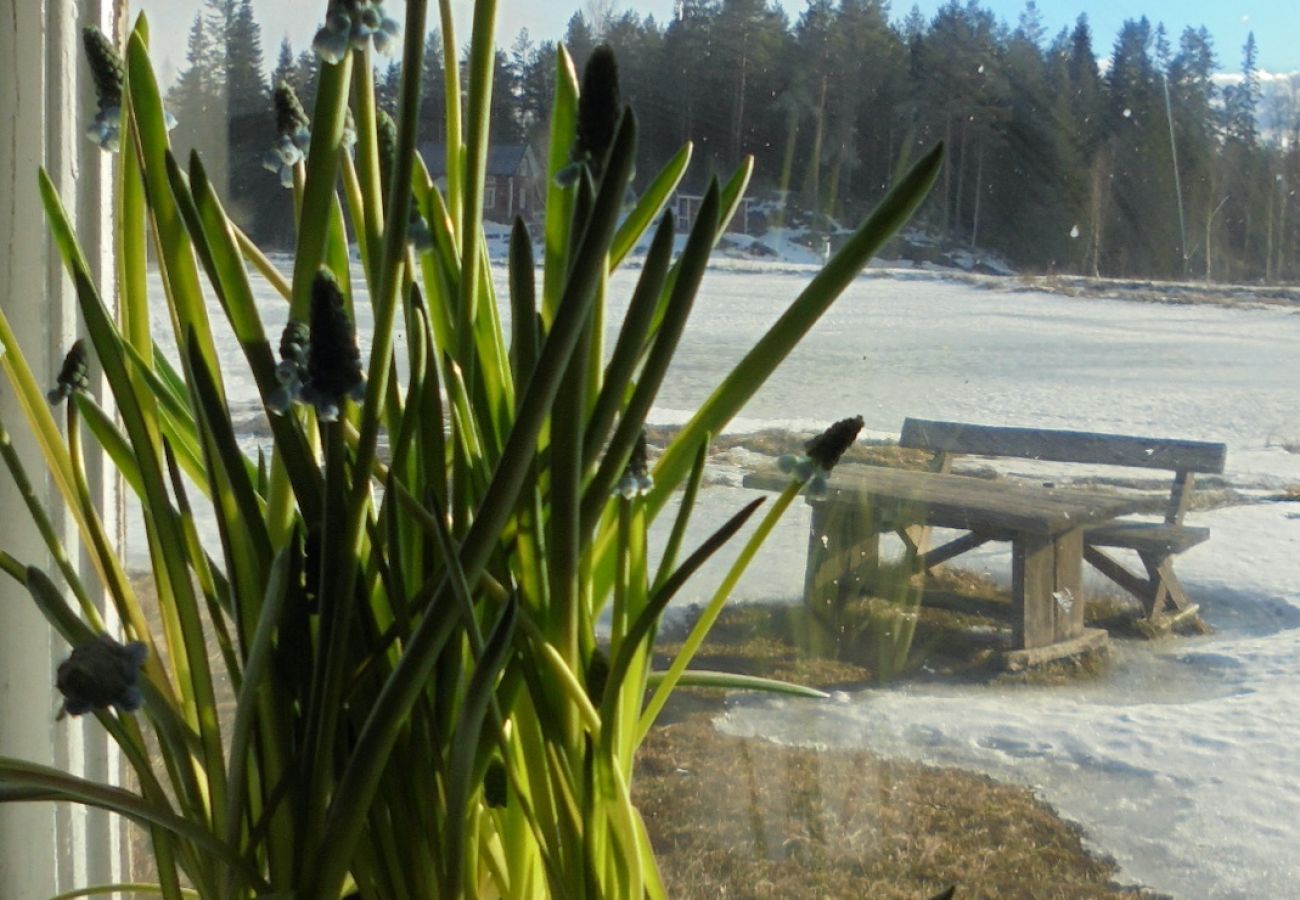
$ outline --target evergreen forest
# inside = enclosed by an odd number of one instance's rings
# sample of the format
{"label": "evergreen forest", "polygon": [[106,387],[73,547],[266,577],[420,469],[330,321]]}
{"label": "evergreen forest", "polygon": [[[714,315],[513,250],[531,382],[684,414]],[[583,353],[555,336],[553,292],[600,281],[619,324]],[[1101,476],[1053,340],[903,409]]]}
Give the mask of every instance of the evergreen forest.
{"label": "evergreen forest", "polygon": [[[607,41],[618,53],[624,93],[641,120],[638,180],[649,179],[687,139],[697,148],[685,189],[701,188],[713,172],[728,172],[747,154],[757,161],[751,196],[784,198],[789,214],[818,229],[852,224],[881,197],[893,176],[938,139],[949,147],[947,166],[917,222],[942,245],[996,252],[1019,270],[1142,278],[1280,282],[1300,279],[1300,74],[1277,80],[1265,93],[1253,34],[1242,48],[1218,49],[1204,27],[1172,34],[1143,16],[1127,20],[1108,45],[1081,14],[1074,26],[1049,35],[1032,0],[1014,23],[1003,22],[976,0],[950,2],[929,19],[916,10],[897,18],[883,0],[793,0],[789,12],[768,0],[679,0],[671,22],[615,10],[610,0],[594,0],[570,18],[563,42],[580,68],[595,45]],[[282,80],[294,86],[310,113],[317,61],[310,49],[281,42],[270,74],[251,0],[204,0],[189,32],[187,58],[166,98],[180,124],[172,136],[180,151],[198,148],[215,172],[225,171],[232,211],[257,240],[288,244],[292,235],[292,203],[260,161],[275,135],[270,90]],[[496,56],[492,141],[500,145],[530,141],[543,153],[557,46],[522,33]],[[442,38],[431,32],[427,44],[422,141],[442,139]],[[396,107],[397,65],[382,58],[376,77],[383,103]]]}

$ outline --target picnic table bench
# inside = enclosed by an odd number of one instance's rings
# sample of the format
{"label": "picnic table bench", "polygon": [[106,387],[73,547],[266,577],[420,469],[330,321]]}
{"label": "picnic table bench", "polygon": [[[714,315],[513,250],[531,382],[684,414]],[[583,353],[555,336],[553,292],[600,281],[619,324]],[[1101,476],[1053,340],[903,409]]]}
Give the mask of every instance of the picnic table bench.
{"label": "picnic table bench", "polygon": [[[1101,573],[1141,601],[1147,623],[1158,632],[1197,615],[1198,607],[1189,598],[1174,571],[1174,557],[1209,538],[1209,528],[1185,525],[1184,518],[1192,500],[1197,474],[1222,474],[1226,461],[1226,445],[1219,443],[1073,431],[992,426],[912,419],[905,420],[898,445],[933,452],[933,471],[950,472],[954,458],[963,455],[1012,458],[1161,470],[1173,473],[1168,496],[1163,505],[1163,521],[1120,520],[1091,526],[1084,531],[1084,558]],[[1137,575],[1106,551],[1112,549],[1135,550],[1145,572]]]}
{"label": "picnic table bench", "polygon": [[[1004,484],[976,477],[872,466],[842,464],[835,470],[826,498],[811,501],[813,512],[805,586],[806,600],[819,607],[835,608],[848,594],[875,589],[880,572],[879,535],[893,531],[903,539],[906,553],[905,570],[921,575],[925,569],[992,539],[1012,543],[1012,590],[1014,647],[1004,660],[1011,669],[1103,648],[1108,641],[1105,631],[1085,628],[1080,593],[1084,528],[1133,511],[1141,501],[1131,496],[1060,491],[1034,484]],[[929,529],[936,526],[964,530],[969,533],[933,550],[928,549]],[[769,473],[747,476],[745,486],[776,489],[789,478]]]}
{"label": "picnic table bench", "polygon": [[[1143,600],[1147,619],[1164,623],[1196,613],[1173,572],[1172,557],[1208,538],[1208,530],[1182,524],[1197,472],[1222,472],[1226,451],[1223,445],[1077,432],[992,427],[907,419],[899,445],[934,452],[931,471],[842,464],[835,469],[826,498],[813,501],[804,599],[814,608],[836,608],[849,596],[876,588],[880,574],[879,535],[894,532],[904,541],[904,571],[919,583],[927,570],[993,540],[1011,542],[1014,645],[1004,660],[1013,669],[1105,647],[1106,632],[1084,627],[1081,585],[1084,559]],[[1164,523],[1120,519],[1143,508],[1145,498],[1133,493],[1062,487],[1049,483],[975,477],[951,473],[952,457],[962,454],[1170,469],[1176,472]],[[1102,547],[1136,549],[1148,572],[1146,580],[1134,575],[1103,551]],[[789,479],[774,473],[753,473],[744,479],[745,486],[779,490]],[[930,532],[935,527],[962,530],[965,534],[931,549]]]}

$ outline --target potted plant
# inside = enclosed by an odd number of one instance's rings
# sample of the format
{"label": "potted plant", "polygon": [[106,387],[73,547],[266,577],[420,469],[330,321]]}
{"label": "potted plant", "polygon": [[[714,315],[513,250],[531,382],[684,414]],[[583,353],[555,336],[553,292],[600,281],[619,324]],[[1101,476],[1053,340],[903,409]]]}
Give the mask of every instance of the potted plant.
{"label": "potted plant", "polygon": [[[48,178],[40,178],[50,229],[77,290],[85,330],[48,393],[0,314],[1,362],[124,635],[113,637],[30,485],[32,479],[0,433],[0,452],[48,546],[56,573],[0,551],[0,569],[19,581],[72,650],[58,674],[66,714],[93,714],[121,748],[138,784],[131,792],[16,759],[0,759],[0,800],[63,799],[113,810],[149,830],[163,897],[662,896],[654,855],[630,792],[634,753],[673,688],[691,682],[816,692],[689,669],[692,654],[757,547],[806,482],[823,477],[862,422],[837,423],[792,466],[792,482],[748,539],[673,666],[659,673],[649,664],[660,616],[680,586],[756,512],[753,502],[698,547],[683,547],[711,435],[721,430],[924,196],[938,169],[940,148],[921,158],[650,465],[643,426],[683,330],[711,251],[744,193],[750,166],[709,187],[682,253],[675,255],[667,201],[691,159],[686,145],[628,206],[637,120],[620,99],[613,53],[598,49],[580,81],[566,53],[558,53],[544,225],[537,236],[517,221],[509,252],[509,334],[503,326],[481,230],[496,3],[476,2],[463,103],[457,66],[446,67],[447,190],[436,189],[414,147],[426,18],[425,0],[408,0],[400,28],[376,0],[331,0],[315,46],[324,63],[311,116],[280,93],[280,136],[269,161],[292,187],[298,231],[291,276],[286,278],[228,217],[200,158],[175,158],[140,16],[120,56],[110,40],[92,32],[86,42],[101,98],[93,136],[116,149],[117,311],[107,306]],[[83,473],[86,441],[111,464],[141,508],[158,613],[152,618],[107,535]],[[240,445],[230,420],[233,373],[221,367],[207,301],[216,300],[241,350],[274,441],[267,452]],[[651,237],[626,314],[606,349],[608,279],[646,235]],[[403,76],[393,120],[375,105],[372,56],[401,42]],[[178,350],[169,355],[151,330],[145,272],[151,242]],[[665,552],[651,560],[646,532],[675,490],[684,490]],[[269,334],[253,294],[259,280],[283,297],[290,324]],[[357,304],[369,303],[375,322],[364,359],[352,323]],[[112,415],[83,390],[97,368],[117,410]],[[447,59],[458,47],[447,3],[440,6]],[[219,540],[205,542],[196,520],[206,509]],[[234,695],[232,717],[218,712],[222,679]],[[400,375],[395,331],[406,333]]]}

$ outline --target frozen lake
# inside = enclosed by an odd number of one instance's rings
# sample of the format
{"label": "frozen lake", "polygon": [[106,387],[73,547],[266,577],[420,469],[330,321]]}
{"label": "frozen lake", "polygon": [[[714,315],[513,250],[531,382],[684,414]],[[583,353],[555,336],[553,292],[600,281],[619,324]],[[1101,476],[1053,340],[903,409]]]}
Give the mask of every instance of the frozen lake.
{"label": "frozen lake", "polygon": [[[966,767],[1029,785],[1083,827],[1094,844],[1120,861],[1123,879],[1188,898],[1295,896],[1300,839],[1300,628],[1300,524],[1295,504],[1267,503],[1191,515],[1191,523],[1211,526],[1213,539],[1179,558],[1179,573],[1215,633],[1155,643],[1118,642],[1112,672],[1098,683],[1041,689],[929,685],[863,692],[820,704],[737,697],[717,722],[725,731],[792,743],[869,748],[885,755]],[[873,436],[896,436],[905,416],[1224,441],[1228,446],[1228,480],[1260,493],[1300,482],[1300,457],[1279,447],[1300,437],[1300,310],[1135,303],[994,290],[934,280],[899,280],[875,273],[858,279],[732,425],[734,430],[783,427],[811,430],[860,412]],[[682,423],[807,282],[808,274],[719,271],[709,272],[678,355],[651,418],[656,423]],[[801,591],[807,508],[796,503],[742,583],[735,599],[794,601]],[[702,535],[752,496],[735,485],[749,458],[740,451],[718,459],[693,530]],[[706,600],[729,559],[705,568],[679,602]],[[609,321],[617,324],[635,272],[613,279]],[[966,562],[1001,577],[1007,553],[993,549]],[[277,336],[284,306],[267,292],[268,332]],[[368,320],[359,321],[365,351]]]}

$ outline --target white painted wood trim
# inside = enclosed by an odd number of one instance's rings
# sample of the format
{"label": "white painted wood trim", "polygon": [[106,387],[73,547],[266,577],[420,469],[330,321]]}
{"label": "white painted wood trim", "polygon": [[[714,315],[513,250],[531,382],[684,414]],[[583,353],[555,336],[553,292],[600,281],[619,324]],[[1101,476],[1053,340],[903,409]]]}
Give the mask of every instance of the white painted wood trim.
{"label": "white painted wood trim", "polygon": [[[0,0],[0,301],[37,376],[52,379],[78,328],[73,292],[49,240],[37,189],[37,167],[45,166],[67,205],[97,276],[113,271],[109,192],[111,164],[81,133],[94,108],[93,89],[81,55],[80,27],[95,23],[111,34],[120,28],[123,0]],[[53,685],[55,667],[69,652],[37,612],[24,589],[7,576],[0,576],[0,753],[46,764],[93,780],[116,780],[121,766],[94,720],[53,720],[60,701]],[[106,814],[46,803],[0,804],[0,893],[7,898],[42,898],[83,885],[119,879],[122,868],[121,825]],[[49,559],[5,471],[0,470],[0,515],[7,524],[0,532],[0,546],[20,560],[49,568]],[[40,492],[43,466],[6,379],[0,379],[0,412]],[[99,494],[112,502],[113,485],[104,481],[96,460],[89,461]],[[57,502],[49,504],[57,522],[61,519]],[[65,528],[68,546],[76,546],[73,533]]]}

